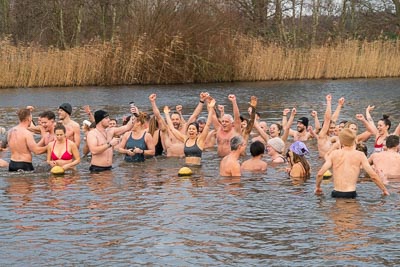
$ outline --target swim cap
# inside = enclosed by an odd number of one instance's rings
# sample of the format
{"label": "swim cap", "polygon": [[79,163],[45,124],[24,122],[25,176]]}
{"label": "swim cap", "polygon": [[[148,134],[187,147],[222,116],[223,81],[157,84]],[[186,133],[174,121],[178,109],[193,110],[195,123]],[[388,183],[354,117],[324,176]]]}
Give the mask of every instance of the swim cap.
{"label": "swim cap", "polygon": [[339,138],[341,145],[346,146],[351,146],[355,144],[355,140],[356,136],[353,131],[352,132],[349,128],[345,128],[340,132],[339,137]]}
{"label": "swim cap", "polygon": [[269,139],[267,143],[268,143],[269,147],[270,146],[279,153],[282,153],[283,149],[284,149],[285,145],[282,139],[278,137],[274,137],[274,138]]}
{"label": "swim cap", "polygon": [[95,123],[97,124],[105,118],[109,116],[109,114],[105,111],[101,110],[97,110],[94,114],[95,119]]}
{"label": "swim cap", "polygon": [[72,111],[72,106],[68,103],[62,103],[64,104],[60,105],[59,109],[62,109],[63,110],[70,115],[71,115]]}
{"label": "swim cap", "polygon": [[309,151],[305,144],[304,143],[300,141],[297,141],[292,144],[291,145],[289,148],[292,152],[300,156],[304,156],[307,153],[309,153]]}

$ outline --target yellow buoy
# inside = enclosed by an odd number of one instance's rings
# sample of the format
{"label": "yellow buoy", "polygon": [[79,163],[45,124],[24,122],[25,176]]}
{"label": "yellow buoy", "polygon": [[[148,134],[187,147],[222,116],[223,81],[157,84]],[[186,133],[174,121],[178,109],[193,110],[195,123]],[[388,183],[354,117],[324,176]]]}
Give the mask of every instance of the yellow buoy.
{"label": "yellow buoy", "polygon": [[328,179],[332,177],[332,173],[328,170],[323,174],[323,179]]}
{"label": "yellow buoy", "polygon": [[182,167],[178,172],[178,175],[181,176],[188,176],[192,175],[192,170],[190,168],[186,167]]}
{"label": "yellow buoy", "polygon": [[54,174],[58,175],[60,174],[64,174],[65,170],[61,167],[59,166],[55,166],[51,169],[51,173]]}

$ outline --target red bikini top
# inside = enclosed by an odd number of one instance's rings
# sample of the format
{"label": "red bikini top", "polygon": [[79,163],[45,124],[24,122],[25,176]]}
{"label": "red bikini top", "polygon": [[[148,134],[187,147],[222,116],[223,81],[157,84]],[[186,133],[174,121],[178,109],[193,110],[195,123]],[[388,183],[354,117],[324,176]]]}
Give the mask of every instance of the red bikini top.
{"label": "red bikini top", "polygon": [[51,155],[51,159],[54,160],[60,160],[58,159],[65,160],[69,160],[73,159],[73,155],[70,153],[68,151],[67,143],[68,139],[66,139],[66,151],[62,154],[61,158],[58,158],[56,154],[55,156],[54,150],[54,146],[55,148],[56,140],[54,143]]}

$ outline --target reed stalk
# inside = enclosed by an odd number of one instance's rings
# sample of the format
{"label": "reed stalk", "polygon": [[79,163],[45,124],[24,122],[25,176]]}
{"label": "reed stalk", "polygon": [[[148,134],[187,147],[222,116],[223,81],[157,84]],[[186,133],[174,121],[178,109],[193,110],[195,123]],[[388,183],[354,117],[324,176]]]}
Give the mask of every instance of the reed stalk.
{"label": "reed stalk", "polygon": [[128,46],[117,41],[112,44],[94,44],[63,50],[32,45],[28,46],[14,46],[7,40],[0,40],[0,87],[36,87],[59,86],[110,85],[187,83],[198,82],[253,81],[307,79],[330,79],[349,78],[400,77],[400,41],[385,41],[363,42],[350,40],[337,44],[330,44],[308,48],[287,48],[274,44],[268,44],[258,39],[241,36],[228,37],[222,36],[208,39],[206,44],[194,45],[185,41],[183,36],[166,37],[156,45],[144,36]]}

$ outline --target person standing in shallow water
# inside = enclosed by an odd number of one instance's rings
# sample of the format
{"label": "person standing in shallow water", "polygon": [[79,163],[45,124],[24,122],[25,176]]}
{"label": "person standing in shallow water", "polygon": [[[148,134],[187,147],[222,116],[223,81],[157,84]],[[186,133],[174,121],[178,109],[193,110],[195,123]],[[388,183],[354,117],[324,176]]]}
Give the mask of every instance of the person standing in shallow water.
{"label": "person standing in shallow water", "polygon": [[80,143],[80,127],[79,123],[76,122],[71,119],[72,110],[72,106],[68,103],[63,103],[63,104],[59,106],[58,113],[59,119],[65,127],[66,129],[66,134],[67,138],[74,142],[77,146],[79,149]]}
{"label": "person standing in shallow water", "polygon": [[30,109],[21,109],[17,112],[19,119],[20,123],[16,126],[10,129],[8,133],[8,142],[11,153],[11,157],[9,167],[9,171],[33,171],[34,169],[32,162],[32,153],[39,154],[45,153],[47,148],[38,146],[34,139],[32,132],[29,131],[28,128],[31,124],[32,120],[32,115]]}
{"label": "person standing in shallow water", "polygon": [[356,189],[357,182],[360,172],[361,167],[366,171],[373,181],[382,191],[384,195],[389,195],[389,193],[376,172],[372,168],[369,164],[367,158],[363,152],[355,150],[355,145],[356,135],[350,129],[346,128],[340,132],[339,137],[342,148],[334,151],[327,156],[324,164],[318,172],[316,180],[315,194],[322,194],[321,183],[325,172],[332,167],[334,189],[331,194],[332,197],[339,198],[354,198],[357,196]]}
{"label": "person standing in shallow water", "polygon": [[221,160],[220,165],[220,175],[223,176],[228,176],[237,177],[241,176],[241,167],[239,162],[239,158],[246,148],[246,144],[242,136],[235,136],[230,139],[230,153]]}
{"label": "person standing in shallow water", "polygon": [[[88,169],[92,172],[100,172],[104,171],[111,170],[112,166],[113,154],[113,147],[119,143],[119,138],[113,137],[116,135],[120,135],[132,129],[136,118],[135,116],[131,116],[130,122],[123,126],[119,127],[115,127],[109,128],[109,123],[110,119],[108,113],[102,110],[99,110],[94,113],[96,128],[88,132],[87,139],[87,143],[90,151],[92,155],[90,168]],[[131,111],[133,113],[138,113],[137,108],[132,106]]]}
{"label": "person standing in shallow water", "polygon": [[124,160],[127,162],[145,162],[145,156],[154,156],[155,152],[155,147],[152,135],[144,128],[146,116],[146,114],[141,112],[135,121],[132,130],[125,133],[122,138],[118,151],[121,153],[126,154]]}
{"label": "person standing in shallow water", "polygon": [[66,131],[65,126],[59,123],[54,129],[56,139],[47,145],[47,162],[51,167],[58,166],[62,167],[65,170],[71,169],[75,166],[80,163],[80,155],[76,144],[72,141],[66,138]]}

